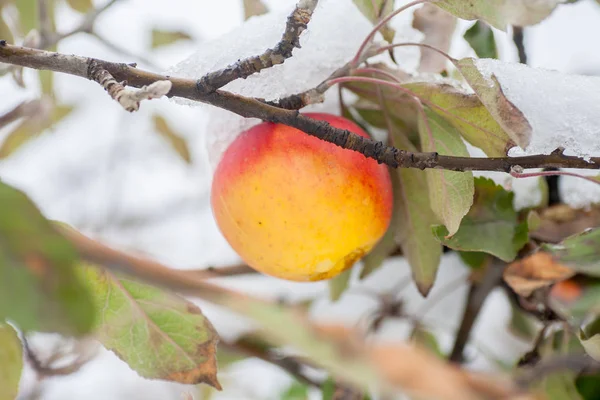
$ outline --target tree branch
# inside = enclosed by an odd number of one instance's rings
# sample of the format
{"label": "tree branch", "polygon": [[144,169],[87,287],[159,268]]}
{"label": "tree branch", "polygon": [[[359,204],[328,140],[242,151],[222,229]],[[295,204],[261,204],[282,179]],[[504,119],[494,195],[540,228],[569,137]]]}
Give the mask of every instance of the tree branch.
{"label": "tree branch", "polygon": [[287,59],[291,57],[294,48],[301,48],[299,38],[302,32],[306,29],[312,15],[318,3],[318,0],[299,0],[294,10],[288,17],[285,30],[281,39],[274,48],[266,50],[263,54],[247,58],[230,65],[223,69],[209,73],[200,79],[197,84],[198,91],[202,93],[211,93],[231,82],[240,78],[244,79],[263,70],[282,63]]}
{"label": "tree branch", "polygon": [[388,146],[384,143],[365,138],[347,130],[335,128],[323,121],[318,121],[303,115],[296,111],[279,108],[254,99],[219,90],[209,93],[199,91],[195,80],[164,76],[138,69],[123,63],[116,63],[90,58],[11,45],[0,39],[0,62],[38,69],[50,70],[90,79],[89,70],[90,64],[95,63],[107,71],[118,81],[126,81],[129,86],[141,88],[157,81],[170,80],[173,86],[167,96],[184,98],[209,104],[232,112],[247,118],[258,118],[266,121],[284,124],[296,128],[320,139],[357,152],[392,167],[415,168],[436,168],[457,171],[492,171],[509,172],[513,169],[544,168],[567,168],[600,169],[600,157],[592,157],[588,160],[564,155],[560,149],[548,155],[537,155],[517,157],[478,158],[445,156],[434,153],[413,153]]}
{"label": "tree branch", "polygon": [[453,362],[459,363],[463,362],[463,351],[468,342],[471,331],[482,307],[489,294],[502,279],[503,265],[497,262],[493,262],[488,268],[481,282],[473,282],[469,290],[462,319],[449,360]]}

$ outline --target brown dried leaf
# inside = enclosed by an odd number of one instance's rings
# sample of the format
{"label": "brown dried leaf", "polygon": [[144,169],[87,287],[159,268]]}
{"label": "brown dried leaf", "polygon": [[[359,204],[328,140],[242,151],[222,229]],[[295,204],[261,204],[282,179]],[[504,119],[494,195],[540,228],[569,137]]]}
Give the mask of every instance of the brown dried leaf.
{"label": "brown dried leaf", "polygon": [[590,228],[595,228],[600,226],[600,207],[595,207],[588,209],[574,209],[562,203],[540,211],[539,219],[540,218],[539,226],[530,232],[530,236],[535,239],[548,243],[557,243],[568,237],[584,231]]}
{"label": "brown dried leaf", "polygon": [[522,296],[527,297],[534,291],[541,288],[547,287],[553,284],[567,279],[575,275],[575,271],[567,266],[557,263],[555,259],[547,253],[541,252],[537,252],[530,256],[510,264],[504,271],[504,279],[509,286],[517,293]]}
{"label": "brown dried leaf", "polygon": [[[426,4],[414,12],[414,17],[412,26],[423,33],[425,37],[422,43],[430,45],[442,51],[447,53],[450,47],[452,36],[456,26],[457,20],[453,15],[432,4]],[[419,72],[440,73],[446,69],[447,59],[442,55],[430,49],[421,48],[421,56],[419,68]]]}

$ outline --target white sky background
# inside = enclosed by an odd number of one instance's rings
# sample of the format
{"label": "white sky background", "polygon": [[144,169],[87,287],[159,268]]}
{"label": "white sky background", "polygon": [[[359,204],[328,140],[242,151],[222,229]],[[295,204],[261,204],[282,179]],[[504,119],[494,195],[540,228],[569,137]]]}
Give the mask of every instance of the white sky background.
{"label": "white sky background", "polygon": [[[59,98],[64,103],[77,105],[77,111],[51,132],[28,144],[8,160],[0,162],[0,178],[26,191],[50,218],[64,220],[111,243],[148,254],[175,267],[188,268],[235,263],[238,259],[217,230],[208,203],[210,170],[205,144],[222,133],[206,130],[206,122],[213,111],[207,108],[181,106],[167,100],[144,102],[139,113],[127,114],[95,84],[76,77],[56,75]],[[242,22],[241,0],[122,0],[98,21],[97,28],[101,35],[136,54],[143,54],[164,70],[186,58],[204,43],[229,32]],[[600,32],[600,7],[592,0],[583,0],[574,5],[561,6],[549,19],[527,31],[526,42],[530,65],[574,73],[600,74],[600,53],[597,42]],[[74,376],[48,381],[43,400],[98,399],[132,400],[181,399],[182,386],[143,380],[110,353],[104,351],[100,357]],[[315,318],[326,318],[351,324],[376,306],[374,300],[352,291],[335,304],[328,303],[325,283],[298,284],[257,276],[222,281],[229,286],[259,295],[274,296],[284,294],[294,298],[321,296],[313,311]],[[474,331],[475,346],[470,349],[473,368],[494,369],[489,353],[503,361],[511,362],[528,347],[509,335],[504,328],[509,314],[506,301],[498,291],[489,298]],[[291,381],[276,368],[257,361],[247,361],[219,375],[225,389],[216,399],[273,399]],[[442,345],[448,349],[461,311],[466,288],[461,287],[429,311],[424,321],[435,327]],[[157,110],[165,116],[171,125],[187,138],[195,163],[190,167],[185,165],[152,130],[149,115]],[[61,41],[59,51],[130,63],[136,59],[111,52],[93,38],[81,35]],[[194,43],[181,43],[156,52],[149,52],[150,28],[155,27],[187,30],[198,40]],[[30,89],[24,92],[6,78],[0,79],[0,114],[36,94],[35,74],[30,71],[25,76]],[[362,285],[379,290],[391,289],[409,270],[402,260],[390,261]],[[243,321],[214,307],[202,304],[203,310],[223,337],[233,337],[246,327]],[[445,256],[433,295],[447,283],[467,272],[453,255]],[[378,335],[384,340],[404,340],[408,327],[401,323],[388,323]],[[404,291],[409,312],[415,313],[425,304],[411,286]],[[67,29],[77,23],[78,16],[64,7],[58,17],[59,28]],[[516,51],[500,32],[502,60],[516,61]],[[470,55],[464,43],[457,41],[450,54],[456,57]],[[270,9],[289,9],[292,0],[269,0]],[[29,372],[22,381],[24,395],[32,382]],[[584,187],[576,181],[566,181],[571,192]],[[325,3],[345,2],[350,0],[320,0]],[[464,23],[461,33],[470,25]],[[8,130],[0,131],[0,139]]]}

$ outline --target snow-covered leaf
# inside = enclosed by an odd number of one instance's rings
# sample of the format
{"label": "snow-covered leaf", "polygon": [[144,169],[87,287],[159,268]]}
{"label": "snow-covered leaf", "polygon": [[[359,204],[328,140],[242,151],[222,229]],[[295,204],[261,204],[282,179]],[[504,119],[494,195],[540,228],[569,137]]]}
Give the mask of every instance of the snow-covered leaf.
{"label": "snow-covered leaf", "polygon": [[496,28],[504,30],[510,25],[517,26],[525,26],[537,24],[550,15],[557,5],[564,2],[564,0],[473,0],[469,1],[461,0],[442,0],[434,4],[440,7],[460,18],[468,20],[480,19],[485,21]]}
{"label": "snow-covered leaf", "polygon": [[216,348],[218,337],[212,325],[196,305],[178,296],[149,285],[143,284],[124,276],[119,276],[92,265],[80,265],[80,271],[92,295],[98,315],[95,320],[95,327],[98,340],[107,348],[112,351],[142,376],[149,379],[159,379],[189,384],[206,383],[217,388],[221,388],[217,379]]}
{"label": "snow-covered leaf", "polygon": [[[466,58],[457,61],[455,64],[470,85],[493,117],[515,143],[523,148],[527,147],[530,144],[532,128],[526,117],[520,109],[507,98],[503,88],[498,81],[495,75],[490,75],[483,60],[478,60],[470,58]],[[496,61],[487,59],[484,61]]]}
{"label": "snow-covered leaf", "polygon": [[[422,43],[430,45],[444,52],[448,52],[456,25],[456,18],[452,15],[437,7],[432,4],[426,4],[414,12],[414,17],[412,27],[424,33],[424,38]],[[420,48],[421,54],[420,64],[418,69],[420,72],[435,73],[439,73],[445,70],[448,60],[442,55],[432,50],[425,48]]]}
{"label": "snow-covered leaf", "polygon": [[[426,174],[430,200],[432,209],[439,219],[446,227],[448,231],[448,236],[452,236],[458,231],[461,221],[473,204],[474,186],[473,176],[471,172],[461,172],[433,169],[427,169]],[[425,108],[426,121],[421,115],[419,121],[419,133],[421,140],[422,152],[437,152],[442,155],[447,155],[468,157],[469,154],[464,143],[461,139],[459,132],[448,122],[428,108]]]}
{"label": "snow-covered leaf", "polygon": [[[566,153],[583,157],[600,155],[600,137],[599,133],[600,119],[600,77],[587,76],[568,74],[529,67],[522,64],[504,62],[488,59],[464,59],[459,62],[459,68],[467,74],[467,80],[497,120],[503,114],[494,113],[494,103],[502,103],[502,93],[510,106],[504,108],[507,112],[512,108],[521,111],[514,114],[515,121],[514,128],[505,130],[516,143],[525,148],[525,154],[547,154],[560,147],[564,147]],[[523,154],[519,149],[513,149],[511,155]],[[527,125],[531,126],[531,132],[527,133]],[[502,111],[502,106],[495,111]]]}
{"label": "snow-covered leaf", "polygon": [[[353,0],[354,3],[358,8],[371,22],[375,24],[383,17],[389,14],[393,11],[394,4],[394,0]],[[391,43],[392,43],[395,35],[395,31],[387,25],[380,29],[384,39]]]}
{"label": "snow-covered leaf", "polygon": [[472,93],[468,93],[456,86],[444,83],[416,82],[403,85],[414,92],[422,99],[430,103],[431,109],[453,125],[468,142],[484,151],[488,157],[499,157],[506,156],[506,151],[511,139],[476,95]]}
{"label": "snow-covered leaf", "polygon": [[92,326],[94,312],[89,294],[75,273],[75,269],[78,256],[70,242],[63,238],[24,193],[1,182],[0,183],[0,320],[12,320],[20,329],[44,332],[56,332],[77,335],[88,333]]}
{"label": "snow-covered leaf", "polygon": [[17,398],[19,386],[23,365],[22,344],[16,332],[13,327],[5,323],[0,322],[0,398],[9,400]]}
{"label": "snow-covered leaf", "polygon": [[444,226],[436,226],[433,230],[435,235],[440,242],[454,250],[485,252],[493,255],[507,262],[514,260],[518,251],[524,246],[528,239],[526,224],[519,223],[517,214],[513,207],[513,200],[514,194],[505,190],[500,186],[495,184],[492,180],[484,178],[475,178],[475,193],[473,205],[462,221],[459,230],[451,237],[447,239],[448,231]]}
{"label": "snow-covered leaf", "polygon": [[477,21],[474,25],[465,32],[464,38],[474,50],[478,57],[483,58],[498,58],[496,43],[492,29],[488,25],[481,21]]}

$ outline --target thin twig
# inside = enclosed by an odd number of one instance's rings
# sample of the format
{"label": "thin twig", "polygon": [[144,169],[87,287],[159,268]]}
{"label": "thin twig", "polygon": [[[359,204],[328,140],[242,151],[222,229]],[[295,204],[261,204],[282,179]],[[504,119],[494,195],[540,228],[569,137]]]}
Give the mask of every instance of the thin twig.
{"label": "thin twig", "polygon": [[201,78],[198,82],[197,89],[202,93],[211,93],[231,82],[240,78],[244,79],[249,76],[276,65],[281,64],[287,59],[291,57],[294,48],[301,48],[300,44],[299,37],[306,28],[318,3],[318,0],[299,0],[294,10],[288,17],[285,30],[280,41],[273,48],[266,50],[263,54],[247,58],[230,65],[223,69],[212,72]]}
{"label": "thin twig", "polygon": [[569,354],[562,356],[557,356],[540,362],[534,367],[529,369],[516,378],[516,382],[520,387],[525,388],[538,381],[554,373],[565,371],[569,371],[578,374],[591,374],[600,372],[600,362],[596,361],[586,354]]}
{"label": "thin twig", "polygon": [[459,329],[456,336],[452,351],[450,355],[449,360],[460,364],[463,360],[463,352],[465,347],[468,342],[471,331],[485,301],[491,292],[502,279],[502,274],[504,265],[497,262],[492,262],[489,266],[481,282],[473,282],[468,293],[464,311]]}
{"label": "thin twig", "polygon": [[221,267],[210,267],[202,269],[192,270],[187,270],[187,272],[196,274],[199,277],[207,279],[214,278],[225,277],[229,277],[243,275],[254,274],[258,272],[247,265],[242,264],[240,265],[236,265]]}
{"label": "thin twig", "polygon": [[303,115],[296,111],[283,109],[266,104],[258,100],[219,90],[211,93],[204,93],[197,90],[195,80],[168,77],[138,69],[123,63],[114,63],[101,60],[16,46],[0,41],[0,62],[8,63],[36,69],[42,69],[69,74],[89,79],[89,65],[94,62],[109,72],[118,81],[127,81],[128,85],[134,87],[141,87],[163,80],[171,80],[172,86],[169,96],[185,98],[209,104],[232,112],[247,118],[255,118],[291,126],[318,138],[332,143],[344,148],[360,152],[364,155],[392,167],[417,168],[437,168],[458,171],[497,171],[509,173],[516,166],[526,169],[533,168],[567,168],[600,169],[600,157],[592,157],[587,160],[577,157],[564,155],[562,151],[556,151],[547,155],[537,155],[518,157],[478,158],[446,156],[435,153],[416,153],[405,151],[389,146],[382,142],[365,138],[347,130],[335,128],[323,121],[318,121]]}
{"label": "thin twig", "polygon": [[42,101],[35,99],[37,100],[26,101],[19,104],[11,110],[0,116],[0,129],[7,125],[21,118],[31,116],[36,113],[39,109]]}
{"label": "thin twig", "polygon": [[517,26],[513,26],[513,41],[516,47],[518,52],[519,62],[523,64],[527,64],[527,55],[524,44],[524,28]]}

